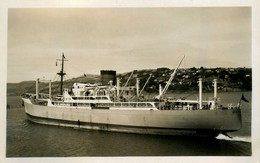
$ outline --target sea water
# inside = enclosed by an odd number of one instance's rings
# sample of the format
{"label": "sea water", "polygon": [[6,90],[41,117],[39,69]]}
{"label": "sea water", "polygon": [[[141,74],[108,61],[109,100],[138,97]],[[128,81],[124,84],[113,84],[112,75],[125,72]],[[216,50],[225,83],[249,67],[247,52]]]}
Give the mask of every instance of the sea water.
{"label": "sea water", "polygon": [[[215,138],[208,137],[182,136],[166,136],[152,135],[132,134],[90,130],[43,125],[34,123],[27,120],[20,97],[7,97],[7,103],[11,108],[7,109],[6,148],[6,157],[50,157],[87,156],[241,156],[251,156],[251,92],[243,92],[244,96],[249,100],[249,103],[242,102],[242,126],[241,130],[234,132],[228,134],[233,137],[232,139],[224,135],[220,135]],[[218,94],[222,103],[226,105],[229,103],[237,104],[241,98],[242,92],[225,92]],[[178,94],[167,95],[174,98],[185,97],[189,99],[197,99],[197,94]],[[205,100],[213,94],[207,93],[202,95]]]}

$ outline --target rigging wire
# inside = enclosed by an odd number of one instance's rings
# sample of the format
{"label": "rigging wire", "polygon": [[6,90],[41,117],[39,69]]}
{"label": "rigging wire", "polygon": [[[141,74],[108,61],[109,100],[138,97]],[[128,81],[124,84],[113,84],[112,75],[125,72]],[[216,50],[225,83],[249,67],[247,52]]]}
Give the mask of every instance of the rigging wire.
{"label": "rigging wire", "polygon": [[27,88],[25,92],[29,92],[29,90],[31,90],[33,86],[37,85],[34,83],[32,83],[30,87],[28,89]]}
{"label": "rigging wire", "polygon": [[[55,88],[59,89],[60,85],[61,84],[57,84],[57,87]],[[57,81],[60,80],[60,76],[57,75],[58,79],[57,77]]]}
{"label": "rigging wire", "polygon": [[187,67],[186,62],[186,58],[184,61],[184,69],[186,72]]}
{"label": "rigging wire", "polygon": [[78,68],[71,64],[69,64],[68,63],[67,68],[73,71],[77,70],[75,71],[78,72],[82,73],[82,75],[85,75],[86,73],[82,71]]}
{"label": "rigging wire", "polygon": [[58,81],[56,79],[58,75],[56,73],[52,81]]}
{"label": "rigging wire", "polygon": [[65,80],[72,79],[67,73],[64,77],[67,79]]}

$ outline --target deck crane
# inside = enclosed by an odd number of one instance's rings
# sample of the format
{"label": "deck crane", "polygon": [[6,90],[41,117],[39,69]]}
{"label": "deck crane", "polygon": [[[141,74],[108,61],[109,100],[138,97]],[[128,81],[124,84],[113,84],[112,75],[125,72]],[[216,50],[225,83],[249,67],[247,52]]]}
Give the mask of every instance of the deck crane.
{"label": "deck crane", "polygon": [[147,80],[142,89],[138,95],[138,98],[142,93],[143,91],[146,86],[152,75],[151,73],[149,77]]}
{"label": "deck crane", "polygon": [[160,93],[159,95],[154,98],[159,99],[163,96],[161,95],[165,95],[168,89],[168,88],[172,81],[180,65],[185,57],[185,56],[184,54],[182,58],[176,67],[174,71],[171,75],[170,78],[166,84],[164,88]]}
{"label": "deck crane", "polygon": [[118,96],[119,98],[121,96],[125,89],[125,88],[127,85],[132,76],[133,76],[134,72],[133,70],[129,77],[122,90]]}

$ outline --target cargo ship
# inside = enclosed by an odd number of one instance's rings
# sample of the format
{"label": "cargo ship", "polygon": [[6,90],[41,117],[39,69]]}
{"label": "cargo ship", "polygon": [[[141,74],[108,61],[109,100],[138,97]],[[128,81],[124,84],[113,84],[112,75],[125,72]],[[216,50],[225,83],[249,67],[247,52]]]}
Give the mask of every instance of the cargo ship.
{"label": "cargo ship", "polygon": [[179,99],[174,99],[170,97],[166,97],[166,93],[184,57],[184,55],[174,70],[164,88],[160,86],[158,95],[152,99],[147,100],[143,96],[143,91],[149,79],[140,90],[139,81],[137,77],[135,86],[128,86],[128,82],[133,75],[134,71],[131,74],[124,86],[121,86],[119,77],[116,79],[116,71],[101,71],[101,83],[90,84],[88,83],[74,83],[72,89],[62,88],[63,84],[63,65],[66,58],[62,54],[62,70],[57,74],[61,76],[61,94],[52,99],[51,90],[51,81],[49,81],[49,94],[43,94],[39,93],[39,79],[36,80],[36,94],[30,94],[26,93],[21,96],[25,107],[25,112],[29,120],[36,123],[77,128],[109,131],[131,133],[165,135],[191,135],[216,136],[220,133],[226,134],[228,132],[238,131],[241,127],[241,116],[240,103],[236,106],[229,105],[226,107],[220,105],[217,95],[217,79],[213,80],[214,92],[214,97],[210,100],[203,100],[202,87],[202,79],[198,80],[199,91],[197,100]]}

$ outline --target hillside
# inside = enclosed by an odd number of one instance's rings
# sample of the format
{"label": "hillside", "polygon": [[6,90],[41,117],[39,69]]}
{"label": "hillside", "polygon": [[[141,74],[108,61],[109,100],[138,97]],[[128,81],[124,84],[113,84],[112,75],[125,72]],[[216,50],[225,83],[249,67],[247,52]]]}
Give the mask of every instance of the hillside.
{"label": "hillside", "polygon": [[[213,87],[212,85],[213,79],[218,79],[218,91],[247,91],[252,90],[252,68],[206,68],[200,67],[202,68],[198,68],[192,67],[194,68],[183,69],[179,69],[176,74],[170,86],[169,87],[169,91],[185,92],[196,91],[198,90],[198,84],[197,82],[199,78],[203,78],[203,91],[206,92],[213,91]],[[164,68],[157,68],[159,69],[147,70],[141,70],[135,71],[135,77],[129,82],[133,85],[137,76],[140,80],[140,82],[141,88],[152,73],[152,76],[146,87],[145,92],[154,92],[159,90],[159,83],[164,87],[171,75],[174,69]],[[123,75],[118,75],[119,78],[122,78],[122,83],[125,83],[128,77],[130,76],[131,72]]]}
{"label": "hillside", "polygon": [[[198,91],[198,86],[197,82],[199,78],[203,79],[203,92],[213,91],[212,83],[213,79],[218,79],[218,91],[248,91],[252,89],[252,68],[196,68],[191,68],[178,70],[174,79],[169,87],[169,92],[176,92],[185,91],[183,92]],[[135,71],[133,76],[129,83],[130,85],[134,85],[136,81],[136,77],[140,79],[140,87],[142,88],[144,84],[151,74],[152,74],[151,78],[146,86],[145,91],[151,93],[158,92],[160,83],[163,87],[170,77],[170,76],[174,69],[164,68],[157,68],[159,69],[137,70]],[[20,95],[25,92],[30,93],[35,93],[35,81],[26,81],[18,83],[7,83],[7,95],[10,96]],[[100,75],[86,75],[64,81],[64,88],[68,88],[70,89],[75,82],[88,83],[95,83],[100,82]],[[126,73],[116,75],[121,79],[121,85],[124,85],[131,73],[130,71]],[[60,90],[59,85],[59,81],[52,82],[52,94],[58,94]],[[48,93],[48,83],[40,83],[39,88],[40,93]]]}
{"label": "hillside", "polygon": [[[35,93],[36,89],[35,85],[35,81],[23,81],[25,82],[15,83],[7,83],[7,95],[10,96],[15,96],[20,95],[24,93]],[[74,83],[78,82],[83,83],[95,83],[100,82],[100,78],[99,75],[85,75],[87,76],[82,76],[75,78],[69,79],[64,81],[64,88],[71,88],[73,84]],[[52,94],[56,95],[59,94],[60,88],[60,82],[58,81],[54,81],[56,82],[52,82]],[[48,93],[49,90],[48,85],[49,87],[48,83],[40,83],[39,86],[39,92],[42,93]]]}

